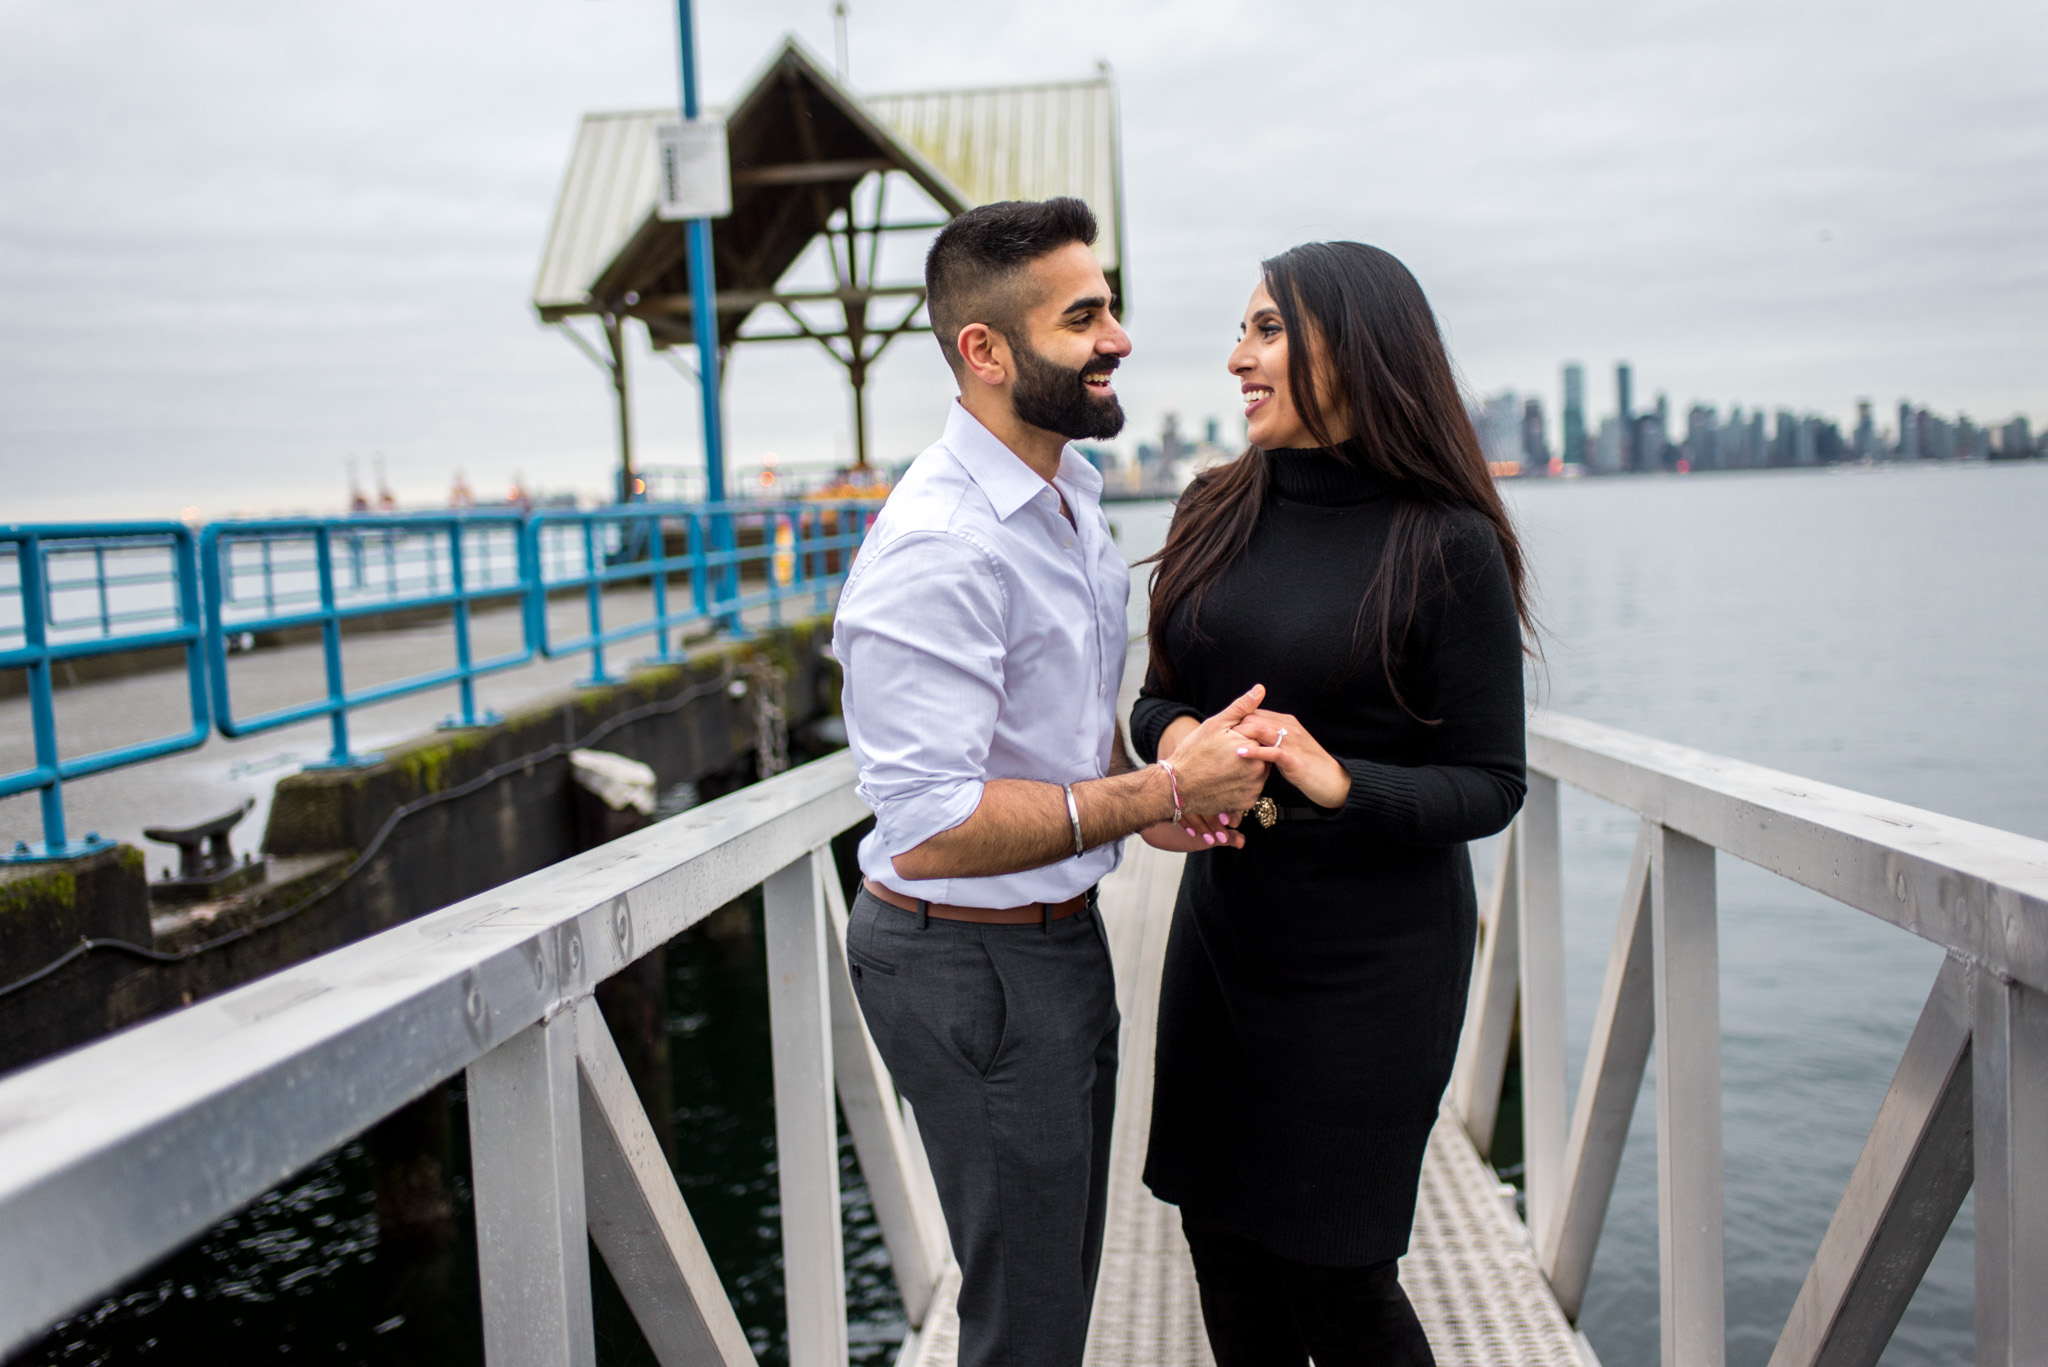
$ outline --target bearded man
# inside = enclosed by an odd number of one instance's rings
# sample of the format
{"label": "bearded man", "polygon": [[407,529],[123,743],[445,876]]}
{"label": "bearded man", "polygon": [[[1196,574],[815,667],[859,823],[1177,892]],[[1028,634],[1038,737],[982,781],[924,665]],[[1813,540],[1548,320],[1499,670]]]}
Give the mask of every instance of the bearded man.
{"label": "bearded man", "polygon": [[960,389],[939,441],[919,456],[895,488],[859,554],[838,606],[833,645],[844,672],[843,713],[875,828],[859,846],[863,888],[850,913],[848,971],[875,1042],[917,1116],[959,1266],[960,1367],[1080,1367],[1101,1252],[1119,1022],[1108,948],[1096,909],[1096,884],[1119,863],[1122,838],[1137,831],[1170,848],[1209,848],[1180,822],[1185,812],[1240,813],[1258,798],[1267,766],[1242,756],[1230,725],[1258,704],[1255,692],[1205,724],[1162,765],[1133,768],[1114,720],[1126,651],[1129,575],[1100,506],[1101,476],[1068,441],[1115,436],[1124,422],[1111,377],[1131,348],[1095,254],[1096,219],[1079,199],[989,204],[957,217],[938,235],[926,262],[928,316]]}

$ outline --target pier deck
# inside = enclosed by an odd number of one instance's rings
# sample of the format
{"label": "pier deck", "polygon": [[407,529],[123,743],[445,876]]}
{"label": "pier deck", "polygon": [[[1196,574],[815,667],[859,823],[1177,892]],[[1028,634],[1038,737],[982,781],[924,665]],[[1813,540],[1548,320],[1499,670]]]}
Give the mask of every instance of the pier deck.
{"label": "pier deck", "polygon": [[[1201,1319],[1193,1269],[1175,1210],[1154,1198],[1140,1180],[1148,1135],[1159,980],[1182,859],[1133,841],[1121,868],[1104,883],[1102,905],[1116,968],[1123,1027],[1119,1092],[1105,1248],[1087,1355],[1088,1367],[1214,1367]],[[1584,1367],[1596,1361],[1551,1294],[1510,1198],[1449,1113],[1439,1122],[1425,1159],[1415,1233],[1400,1273],[1442,1367]],[[914,1367],[953,1367],[956,1357],[958,1273],[946,1276],[925,1331],[908,1356]]]}

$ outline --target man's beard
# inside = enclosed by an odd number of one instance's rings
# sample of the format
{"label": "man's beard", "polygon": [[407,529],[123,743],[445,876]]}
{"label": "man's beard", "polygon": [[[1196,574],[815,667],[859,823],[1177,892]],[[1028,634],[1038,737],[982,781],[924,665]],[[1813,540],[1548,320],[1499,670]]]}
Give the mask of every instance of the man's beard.
{"label": "man's beard", "polygon": [[1083,373],[1105,374],[1117,367],[1116,357],[1092,356],[1082,371],[1069,371],[1039,354],[1019,338],[1008,338],[1019,369],[1012,387],[1013,408],[1019,419],[1032,426],[1059,434],[1071,441],[1115,437],[1124,426],[1125,416],[1115,393],[1100,397],[1090,392],[1082,380]]}

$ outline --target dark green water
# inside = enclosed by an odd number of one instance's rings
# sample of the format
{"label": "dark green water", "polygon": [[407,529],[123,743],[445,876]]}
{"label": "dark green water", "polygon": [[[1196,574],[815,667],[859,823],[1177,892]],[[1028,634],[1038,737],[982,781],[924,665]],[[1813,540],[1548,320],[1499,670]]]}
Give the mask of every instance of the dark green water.
{"label": "dark green water", "polygon": [[[393,1122],[347,1144],[66,1323],[14,1360],[20,1364],[231,1363],[284,1361],[344,1367],[415,1363],[440,1367],[483,1362],[464,1102],[458,1081]],[[760,1362],[787,1362],[764,949],[758,891],[670,943],[666,956],[665,1001],[678,1184]],[[887,1258],[849,1141],[842,1131],[840,1149],[852,1362],[879,1365],[890,1361],[905,1329]],[[612,1367],[655,1363],[595,1251],[592,1260],[599,1363]],[[435,1178],[411,1218],[379,1217],[379,1166],[387,1194],[419,1169],[423,1152]]]}

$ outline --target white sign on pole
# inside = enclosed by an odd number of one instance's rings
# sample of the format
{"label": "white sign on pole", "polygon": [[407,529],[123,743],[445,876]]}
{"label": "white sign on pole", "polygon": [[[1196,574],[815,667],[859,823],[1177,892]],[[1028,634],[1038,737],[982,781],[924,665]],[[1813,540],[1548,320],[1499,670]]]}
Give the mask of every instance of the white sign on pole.
{"label": "white sign on pole", "polygon": [[657,126],[659,199],[657,215],[663,220],[712,219],[727,217],[732,209],[730,167],[726,128],[722,121],[703,119],[687,122]]}

